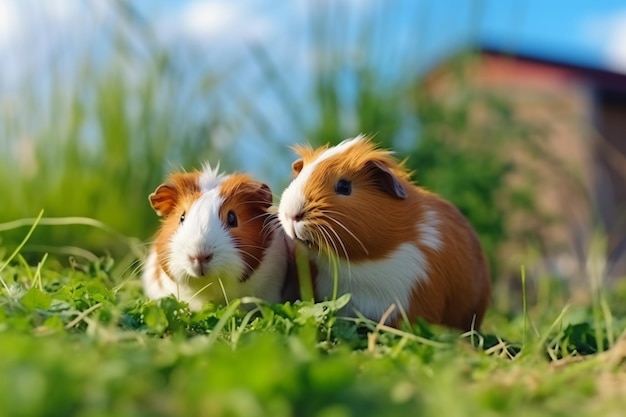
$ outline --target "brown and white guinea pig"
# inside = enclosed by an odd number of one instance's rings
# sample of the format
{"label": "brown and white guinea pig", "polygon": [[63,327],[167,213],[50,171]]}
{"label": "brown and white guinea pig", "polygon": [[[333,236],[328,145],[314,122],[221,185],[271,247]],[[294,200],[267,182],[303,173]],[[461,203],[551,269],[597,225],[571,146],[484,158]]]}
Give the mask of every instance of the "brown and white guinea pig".
{"label": "brown and white guinea pig", "polygon": [[149,196],[150,203],[156,212],[163,220],[145,263],[142,278],[144,290],[148,298],[157,299],[172,294],[179,299],[189,303],[190,309],[197,310],[207,301],[224,303],[228,300],[245,296],[255,296],[270,302],[283,302],[283,291],[288,274],[290,253],[288,242],[275,214],[268,213],[268,209],[272,204],[272,195],[268,186],[240,173],[225,175],[207,165],[201,171],[187,172],[175,172]]}
{"label": "brown and white guinea pig", "polygon": [[393,303],[398,307],[387,320],[388,324],[399,326],[403,311],[412,322],[419,316],[432,323],[466,330],[479,327],[490,299],[490,279],[487,263],[476,234],[466,218],[451,204],[440,197],[413,184],[407,171],[388,151],[378,149],[368,137],[361,136],[343,141],[338,146],[315,149],[302,146],[294,148],[301,157],[293,163],[294,179],[282,195],[278,210],[280,221],[287,235],[305,244],[316,273],[314,280],[316,299],[332,298],[334,276],[338,278],[338,295],[351,293],[348,312],[356,311],[378,322]]}

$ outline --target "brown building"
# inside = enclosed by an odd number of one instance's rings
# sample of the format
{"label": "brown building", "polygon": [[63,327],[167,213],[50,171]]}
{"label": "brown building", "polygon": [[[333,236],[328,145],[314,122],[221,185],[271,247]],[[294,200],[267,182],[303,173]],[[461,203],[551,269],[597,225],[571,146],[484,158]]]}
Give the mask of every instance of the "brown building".
{"label": "brown building", "polygon": [[[518,116],[546,128],[545,134],[533,153],[521,149],[510,156],[534,171],[536,195],[542,209],[559,217],[560,221],[540,229],[545,247],[540,250],[547,257],[542,261],[550,270],[557,270],[564,276],[578,276],[584,279],[591,274],[606,281],[626,276],[626,74],[554,60],[526,53],[505,53],[497,48],[483,47],[465,72],[469,85],[507,96]],[[430,73],[427,85],[437,89],[445,84],[445,65]]]}
{"label": "brown building", "polygon": [[[571,265],[586,274],[598,273],[608,280],[626,276],[626,74],[548,59],[523,53],[509,54],[493,48],[485,47],[481,49],[481,60],[474,70],[475,82],[484,87],[501,91],[514,101],[515,108],[521,115],[548,127],[548,133],[542,147],[547,158],[536,167],[543,180],[537,186],[545,207],[563,215],[565,227],[555,233],[554,238],[570,245],[569,249],[577,266]],[[601,268],[595,272],[589,269],[591,264]]]}

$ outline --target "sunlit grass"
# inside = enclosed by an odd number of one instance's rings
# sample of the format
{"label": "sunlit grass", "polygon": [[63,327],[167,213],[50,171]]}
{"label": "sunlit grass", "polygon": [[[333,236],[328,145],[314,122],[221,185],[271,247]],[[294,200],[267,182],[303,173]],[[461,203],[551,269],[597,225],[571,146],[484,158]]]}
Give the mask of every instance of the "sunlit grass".
{"label": "sunlit grass", "polygon": [[[68,88],[62,69],[50,64],[47,94],[42,96],[27,79],[19,101],[0,104],[0,160],[0,408],[2,416],[53,415],[101,416],[110,415],[305,416],[619,415],[623,409],[625,328],[624,287],[609,294],[602,284],[604,251],[601,235],[594,241],[587,265],[587,300],[573,299],[570,283],[536,271],[532,264],[514,265],[513,279],[501,273],[507,260],[497,256],[501,243],[525,238],[509,234],[506,226],[515,213],[530,213],[541,220],[529,188],[508,188],[507,175],[524,170],[505,158],[510,144],[524,146],[539,158],[543,128],[520,120],[507,100],[473,88],[462,70],[476,63],[473,53],[452,60],[445,74],[452,93],[436,92],[416,69],[413,50],[388,48],[379,37],[387,30],[385,15],[371,15],[363,22],[350,22],[359,45],[337,43],[332,30],[340,30],[330,2],[310,14],[307,40],[313,71],[306,102],[293,91],[289,73],[264,44],[250,47],[251,65],[260,70],[262,87],[273,92],[279,108],[290,120],[289,130],[275,122],[250,86],[235,84],[240,91],[217,93],[230,74],[205,72],[191,86],[179,61],[202,58],[163,48],[125,2],[118,2],[120,27],[103,27],[101,35],[113,53],[96,63],[88,53],[79,62]],[[228,306],[210,305],[195,313],[172,297],[153,302],[144,298],[138,276],[145,250],[159,222],[146,197],[173,168],[193,169],[205,161],[222,161],[224,170],[245,168],[245,162],[220,148],[217,138],[234,137],[246,125],[261,136],[264,156],[275,172],[287,172],[291,161],[286,143],[309,141],[313,145],[337,141],[364,132],[405,158],[419,183],[451,199],[478,229],[500,287],[481,328],[463,334],[417,321],[397,329],[362,318],[344,318],[337,313],[350,295],[335,294],[331,301],[314,304],[310,279],[303,280],[304,302],[275,306],[256,299],[228,300]],[[381,67],[394,69],[394,77],[380,77]],[[300,272],[308,269],[306,255],[297,262]],[[531,247],[531,262],[546,255]],[[285,185],[289,176],[270,180]],[[275,169],[279,159],[286,169]],[[547,154],[548,164],[558,164]]]}
{"label": "sunlit grass", "polygon": [[[289,54],[260,43],[250,46],[248,59],[221,71],[192,49],[178,48],[157,41],[152,28],[137,14],[130,3],[121,2],[109,7],[116,18],[101,26],[98,37],[105,46],[100,57],[88,49],[76,51],[74,65],[69,69],[52,60],[43,80],[21,79],[25,99],[0,104],[12,111],[0,112],[0,146],[8,151],[0,156],[0,186],[3,190],[0,223],[34,216],[43,208],[49,217],[86,217],[106,224],[125,235],[149,241],[159,223],[146,198],[172,169],[194,169],[205,161],[220,162],[225,170],[247,170],[251,162],[238,152],[245,148],[247,138],[234,142],[242,130],[254,129],[262,157],[257,162],[268,168],[264,180],[272,183],[275,196],[289,180],[289,168],[292,158],[287,145],[309,141],[313,146],[365,133],[372,134],[380,146],[395,149],[415,173],[415,181],[453,200],[476,227],[495,268],[498,245],[509,238],[504,225],[515,212],[535,209],[526,190],[512,189],[505,179],[513,167],[505,157],[508,142],[533,142],[535,127],[517,119],[508,102],[471,87],[462,71],[475,57],[471,54],[449,61],[452,94],[433,93],[425,79],[419,56],[401,48],[387,48],[381,35],[387,31],[391,12],[369,14],[350,22],[350,37],[340,31],[335,13],[350,11],[350,4],[324,3],[311,8],[300,41],[311,68],[304,94],[293,84],[289,70],[275,57]],[[95,258],[105,253],[124,254],[127,247],[114,234],[76,225],[69,228],[39,228],[23,254],[49,252],[63,242],[67,251]],[[258,69],[261,79],[249,85],[237,83],[238,74]],[[20,234],[14,229],[4,232],[1,240],[10,248],[20,241]],[[430,7],[406,4],[407,10],[420,20]],[[510,203],[506,210],[497,201],[514,202],[523,193],[527,205]],[[274,114],[288,115],[289,129],[273,118]],[[482,123],[472,117],[475,108],[487,115]],[[268,112],[267,90],[272,98],[274,113]],[[196,60],[199,64],[191,68],[185,65]]]}
{"label": "sunlit grass", "polygon": [[[346,296],[323,303],[269,304],[253,298],[231,300],[224,306],[207,304],[200,312],[191,312],[186,305],[170,297],[157,302],[144,299],[137,277],[116,273],[105,263],[77,262],[75,269],[46,266],[46,254],[35,267],[26,265],[18,254],[1,260],[3,286],[0,290],[0,364],[0,403],[5,415],[91,415],[96,408],[103,415],[132,411],[134,415],[181,415],[193,414],[228,415],[325,416],[343,410],[341,415],[377,416],[481,414],[520,416],[549,413],[587,415],[609,410],[620,410],[622,399],[617,389],[606,390],[606,385],[623,383],[623,339],[606,338],[607,334],[623,334],[626,322],[611,315],[611,320],[595,321],[592,305],[527,305],[520,311],[489,310],[481,331],[461,333],[420,322],[397,329],[362,318],[344,318],[338,313],[348,300]],[[25,389],[22,381],[38,381],[33,389]],[[609,312],[612,300],[602,296]]]}

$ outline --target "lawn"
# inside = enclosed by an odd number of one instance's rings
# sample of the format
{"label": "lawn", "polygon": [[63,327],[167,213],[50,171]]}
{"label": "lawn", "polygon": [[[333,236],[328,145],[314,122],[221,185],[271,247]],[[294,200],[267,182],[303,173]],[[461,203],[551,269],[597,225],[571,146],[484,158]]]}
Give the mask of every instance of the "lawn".
{"label": "lawn", "polygon": [[[610,296],[599,292],[587,302],[567,302],[567,294],[556,286],[537,297],[528,289],[520,294],[522,309],[510,311],[489,310],[481,332],[461,333],[421,323],[395,330],[368,321],[343,318],[335,313],[347,297],[332,302],[269,305],[257,299],[232,300],[229,306],[207,305],[201,312],[192,312],[172,297],[156,302],[144,298],[138,277],[138,264],[119,270],[110,256],[87,262],[79,257],[67,259],[42,256],[36,266],[29,266],[18,249],[14,252],[3,251],[0,260],[0,408],[3,416],[317,416],[409,416],[501,415],[514,416],[549,415],[622,415],[626,388],[626,341],[620,338],[626,323],[619,318],[619,291]],[[520,280],[525,289],[527,276],[522,269]],[[240,309],[240,303],[248,303],[252,309]],[[26,239],[29,228],[20,228]]]}
{"label": "lawn", "polygon": [[[167,42],[130,1],[111,2],[104,8],[84,2],[85,32],[60,31],[46,59],[14,80],[0,76],[0,416],[322,416],[592,416],[623,415],[626,408],[625,284],[604,287],[601,267],[607,251],[592,241],[578,260],[581,271],[572,276],[544,267],[552,260],[575,255],[574,241],[553,241],[547,230],[564,223],[561,212],[545,212],[537,200],[544,195],[576,195],[588,205],[590,231],[600,227],[584,170],[574,169],[545,147],[561,124],[590,128],[555,111],[549,124],[525,118],[515,93],[486,89],[472,82],[471,72],[482,64],[480,53],[458,50],[435,70],[441,89],[424,73],[422,29],[439,2],[405,2],[382,13],[351,14],[361,2],[322,2],[308,1],[300,20],[282,19],[279,42],[246,44],[244,48],[204,49],[193,43]],[[462,333],[424,323],[411,323],[394,330],[363,319],[348,319],[336,313],[349,295],[328,303],[271,305],[255,299],[231,300],[229,306],[209,305],[195,313],[171,297],[157,302],[145,299],[138,279],[147,243],[159,224],[146,198],[172,170],[221,161],[223,171],[248,170],[271,186],[276,200],[290,179],[291,145],[308,142],[315,147],[362,133],[372,134],[381,147],[395,150],[419,184],[447,198],[465,214],[478,233],[493,270],[494,295],[480,332]],[[49,31],[28,29],[19,53],[47,43]],[[386,35],[395,33],[394,14],[404,17],[415,32],[399,43]],[[559,193],[537,191],[547,176],[561,179]],[[293,70],[304,66],[302,84]],[[270,12],[281,2],[266,2]],[[31,219],[43,207],[46,216]],[[481,18],[479,7],[470,19]]]}

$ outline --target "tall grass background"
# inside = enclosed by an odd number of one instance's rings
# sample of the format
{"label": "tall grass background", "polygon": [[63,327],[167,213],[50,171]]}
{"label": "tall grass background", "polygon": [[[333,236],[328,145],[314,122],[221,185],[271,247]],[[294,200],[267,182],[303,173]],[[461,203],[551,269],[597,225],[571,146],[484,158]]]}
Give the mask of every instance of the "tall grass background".
{"label": "tall grass background", "polygon": [[[254,416],[447,415],[619,415],[624,408],[625,284],[606,290],[606,238],[600,230],[574,255],[574,242],[553,242],[547,229],[563,223],[563,213],[547,212],[540,199],[546,176],[559,179],[565,193],[587,207],[592,229],[598,224],[584,175],[547,150],[555,125],[525,117],[513,94],[477,85],[474,71],[484,63],[477,41],[485,1],[454,2],[456,10],[443,10],[439,1],[378,1],[305,0],[297,2],[258,1],[245,4],[253,13],[271,13],[277,18],[268,35],[190,39],[165,32],[146,14],[156,2],[104,1],[80,2],[80,20],[64,27],[41,18],[19,39],[0,69],[0,407],[5,415],[233,415]],[[146,198],[172,169],[198,169],[204,162],[219,163],[224,171],[244,170],[269,183],[277,199],[290,180],[291,144],[307,142],[316,147],[360,134],[371,134],[382,147],[392,148],[414,173],[415,181],[453,201],[475,226],[490,261],[494,285],[492,302],[480,332],[459,333],[417,321],[397,330],[362,318],[346,318],[338,311],[348,296],[321,303],[267,304],[254,298],[252,310],[237,309],[243,299],[193,312],[172,297],[152,302],[144,297],[137,271],[159,221]],[[431,36],[435,14],[446,12],[446,34],[464,26],[465,42],[440,45]],[[576,272],[549,268],[554,258],[564,254],[579,259]],[[585,131],[584,122],[565,118],[556,104],[549,116]],[[23,0],[34,16],[49,2]],[[240,34],[250,29],[244,20],[228,28]],[[166,9],[160,23],[172,24]]]}
{"label": "tall grass background", "polygon": [[[5,227],[0,233],[1,245],[9,250],[18,244],[29,221],[43,209],[45,218],[86,217],[108,227],[95,227],[82,220],[69,220],[61,228],[43,220],[21,252],[34,263],[44,253],[52,253],[60,264],[89,250],[95,258],[110,253],[123,270],[140,256],[159,223],[146,198],[172,169],[198,169],[203,162],[220,163],[224,170],[248,170],[270,184],[277,197],[290,179],[291,145],[306,142],[316,146],[364,133],[371,134],[381,146],[394,149],[414,172],[416,181],[453,201],[476,227],[491,263],[495,279],[518,276],[519,265],[507,264],[499,249],[505,242],[517,242],[519,250],[527,250],[526,240],[551,217],[538,209],[532,189],[532,174],[508,155],[513,147],[534,150],[550,129],[520,118],[508,99],[469,83],[467,71],[480,62],[480,54],[473,50],[474,32],[482,13],[480,1],[468,2],[467,44],[452,45],[445,56],[427,57],[419,51],[429,43],[427,28],[431,14],[436,12],[432,2],[403,2],[399,8],[384,7],[383,2],[374,2],[369,12],[356,13],[351,2],[300,2],[299,20],[289,23],[287,31],[299,29],[301,35],[280,43],[249,40],[232,48],[238,53],[229,54],[228,47],[207,48],[164,39],[132,3],[123,1],[84,7],[86,19],[95,28],[78,41],[75,34],[63,34],[39,66],[0,85],[0,223],[21,219],[24,227]],[[416,30],[391,40],[388,36],[399,13]],[[522,230],[508,227],[522,212],[535,220]],[[448,89],[433,88],[431,72],[435,67]],[[512,174],[528,178],[527,182],[509,182]],[[261,5],[268,10],[283,7],[269,1]],[[137,240],[120,239],[120,234]]]}

